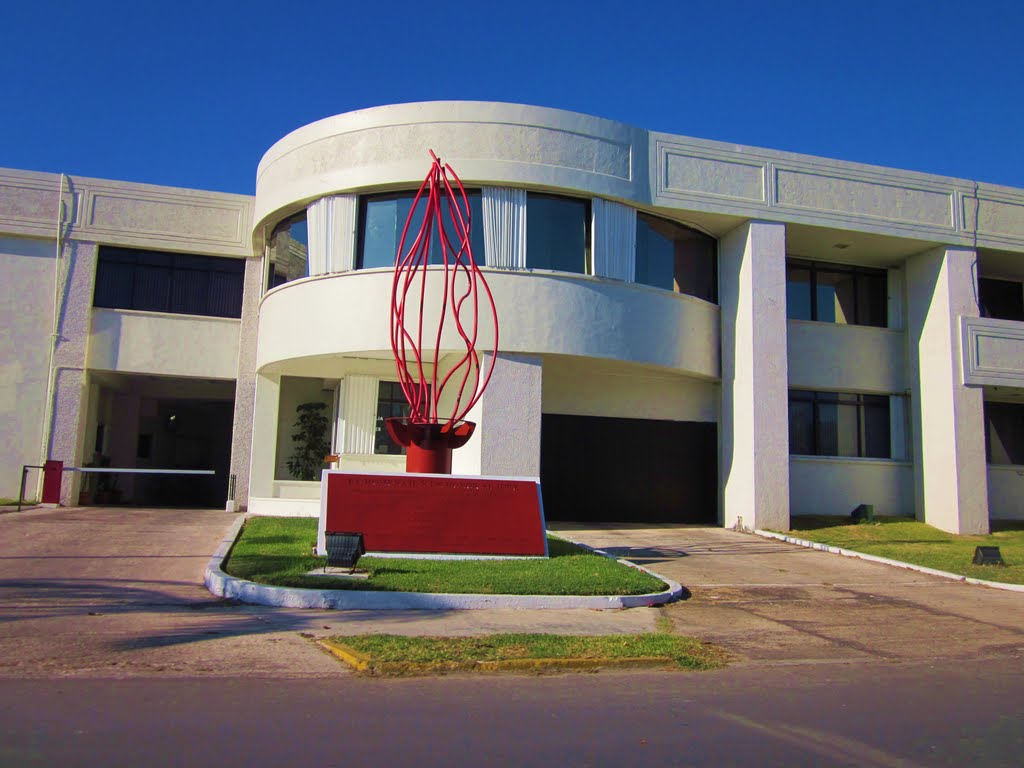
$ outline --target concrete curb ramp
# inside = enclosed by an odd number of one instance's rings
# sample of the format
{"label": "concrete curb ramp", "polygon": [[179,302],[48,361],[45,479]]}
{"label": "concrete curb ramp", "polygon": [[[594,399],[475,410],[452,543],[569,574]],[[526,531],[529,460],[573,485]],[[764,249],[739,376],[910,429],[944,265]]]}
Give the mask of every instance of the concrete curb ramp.
{"label": "concrete curb ramp", "polygon": [[[204,583],[213,595],[253,604],[294,608],[349,610],[456,610],[502,608],[545,609],[616,609],[654,606],[674,601],[682,595],[683,589],[680,584],[650,570],[624,560],[617,561],[652,575],[668,584],[668,588],[662,592],[639,595],[604,596],[515,595],[354,591],[350,590],[290,588],[259,584],[232,576],[224,572],[221,567],[248,516],[237,519],[207,564]],[[600,550],[590,550],[607,557],[611,557]]]}
{"label": "concrete curb ramp", "polygon": [[769,538],[804,547],[901,568],[952,580],[1004,590],[1024,593],[1024,585],[978,579],[914,564],[882,557],[825,544],[801,539],[784,534],[762,530],[753,530],[754,534],[765,538]]}
{"label": "concrete curb ramp", "polygon": [[666,657],[580,658],[549,658],[431,663],[403,662],[376,662],[370,657],[343,644],[320,639],[317,644],[359,672],[384,675],[403,675],[434,674],[442,672],[532,672],[555,671],[587,671],[610,668],[663,668],[674,664],[673,659]]}

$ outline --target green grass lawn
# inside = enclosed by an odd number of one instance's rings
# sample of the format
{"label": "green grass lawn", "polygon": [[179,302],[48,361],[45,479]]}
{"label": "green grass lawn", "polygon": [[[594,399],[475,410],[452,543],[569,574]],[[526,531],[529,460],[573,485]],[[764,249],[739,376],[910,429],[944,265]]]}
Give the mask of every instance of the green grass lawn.
{"label": "green grass lawn", "polygon": [[[956,536],[909,518],[893,517],[878,517],[875,523],[856,524],[844,517],[809,516],[792,518],[792,535],[800,538],[980,579],[1019,584],[1024,583],[1024,521],[992,522],[992,534],[985,536]],[[999,546],[1005,566],[976,566],[971,563],[977,545]]]}
{"label": "green grass lawn", "polygon": [[474,637],[409,637],[393,635],[365,635],[334,637],[329,641],[368,657],[368,672],[387,674],[389,665],[408,665],[395,667],[398,673],[426,673],[451,669],[462,669],[479,662],[584,659],[590,660],[663,659],[681,669],[702,670],[721,668],[730,658],[723,650],[691,638],[660,632],[655,633],[596,636],[506,633]]}
{"label": "green grass lawn", "polygon": [[[17,506],[18,502],[17,498],[0,497],[0,506]],[[36,502],[30,499],[26,499],[22,501],[22,506],[34,506]]]}
{"label": "green grass lawn", "polygon": [[329,589],[500,594],[590,595],[630,595],[661,591],[667,585],[650,575],[549,536],[550,559],[452,561],[363,557],[357,566],[370,572],[365,582],[306,575],[309,571],[323,566],[325,559],[310,554],[317,534],[317,519],[254,517],[247,521],[224,566],[224,570],[231,575],[260,583],[282,586]]}

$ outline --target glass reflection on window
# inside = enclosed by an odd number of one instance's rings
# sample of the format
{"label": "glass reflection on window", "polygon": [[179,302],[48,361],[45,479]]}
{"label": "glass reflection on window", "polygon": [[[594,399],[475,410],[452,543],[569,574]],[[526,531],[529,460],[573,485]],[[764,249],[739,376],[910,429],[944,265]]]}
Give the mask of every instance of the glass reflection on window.
{"label": "glass reflection on window", "polygon": [[638,212],[636,234],[636,282],[697,297],[712,302],[717,302],[717,268],[716,241],[711,237],[681,224]]}
{"label": "glass reflection on window", "polygon": [[[358,269],[389,268],[394,267],[397,251],[416,193],[412,191],[398,193],[364,196],[360,200],[360,214],[358,260]],[[470,242],[474,259],[478,265],[484,264],[484,241],[481,196],[479,190],[466,190],[471,217],[470,224]],[[425,193],[416,208],[408,228],[405,245],[406,252],[412,247],[423,223],[427,202]],[[430,264],[441,264],[443,260],[440,233],[434,227],[430,251]],[[442,213],[442,221],[448,241],[458,250],[460,239],[448,213],[446,209]],[[454,255],[449,255],[450,262]]]}
{"label": "glass reflection on window", "polygon": [[305,210],[298,214],[283,221],[275,228],[271,237],[268,250],[269,266],[267,281],[267,291],[287,282],[308,276],[308,230]]}

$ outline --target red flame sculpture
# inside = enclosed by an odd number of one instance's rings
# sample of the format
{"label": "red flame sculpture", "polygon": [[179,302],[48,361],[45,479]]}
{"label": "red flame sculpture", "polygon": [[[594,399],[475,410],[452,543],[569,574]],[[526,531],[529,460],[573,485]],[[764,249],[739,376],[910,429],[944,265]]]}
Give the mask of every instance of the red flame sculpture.
{"label": "red flame sculpture", "polygon": [[[479,400],[493,373],[498,344],[498,318],[491,291],[474,258],[470,238],[472,219],[466,191],[454,170],[431,151],[432,166],[415,197],[403,229],[396,256],[392,289],[390,333],[399,382],[410,409],[409,416],[386,419],[386,427],[393,440],[407,448],[407,472],[451,474],[451,451],[464,445],[471,437],[476,425],[463,419]],[[450,322],[466,351],[442,377],[439,370],[445,326]],[[481,355],[477,350],[482,314],[489,310],[493,326],[493,348],[486,370],[481,369]],[[407,251],[405,245],[422,200],[426,202],[422,223]],[[451,412],[440,413],[442,395],[447,387],[457,387]],[[427,285],[441,293],[439,307]],[[427,270],[431,262],[444,268]]]}

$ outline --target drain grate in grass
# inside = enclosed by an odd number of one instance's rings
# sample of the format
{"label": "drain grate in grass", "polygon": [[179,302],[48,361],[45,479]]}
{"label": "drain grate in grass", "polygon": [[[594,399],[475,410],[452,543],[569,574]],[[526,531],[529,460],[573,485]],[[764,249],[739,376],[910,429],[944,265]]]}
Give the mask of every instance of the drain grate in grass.
{"label": "drain grate in grass", "polygon": [[[1024,584],[1024,521],[993,521],[991,535],[954,535],[909,518],[879,517],[874,524],[854,524],[847,518],[818,516],[792,518],[792,535],[804,539],[979,579],[1018,584]],[[972,565],[975,546],[999,546],[1005,563],[1004,567]]]}
{"label": "drain grate in grass", "polygon": [[723,650],[691,638],[658,633],[594,636],[507,633],[473,637],[412,637],[393,635],[361,635],[329,638],[325,646],[360,672],[381,675],[430,674],[457,671],[538,671],[587,670],[622,667],[657,667],[696,670],[708,670],[723,667],[729,657]]}
{"label": "drain grate in grass", "polygon": [[316,538],[317,519],[254,517],[247,521],[224,566],[226,572],[237,577],[269,585],[306,588],[476,594],[569,595],[630,595],[657,592],[667,588],[663,582],[647,573],[621,564],[561,540],[549,537],[550,558],[526,560],[477,560],[449,561],[363,557],[358,567],[369,571],[368,579],[355,581],[308,575],[309,571],[323,566],[325,559],[313,556],[310,549]]}

